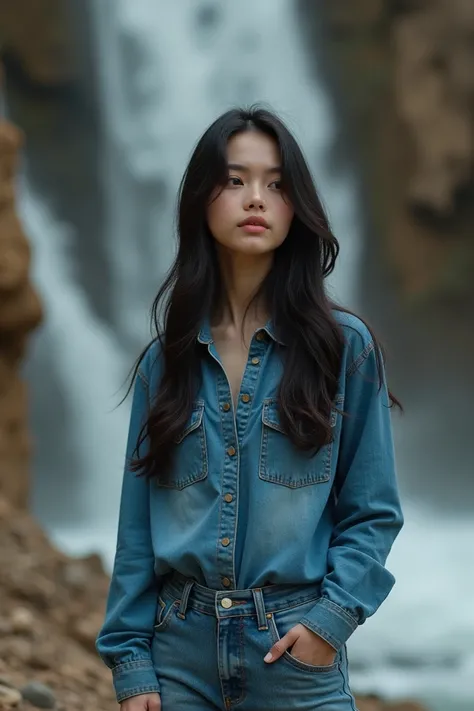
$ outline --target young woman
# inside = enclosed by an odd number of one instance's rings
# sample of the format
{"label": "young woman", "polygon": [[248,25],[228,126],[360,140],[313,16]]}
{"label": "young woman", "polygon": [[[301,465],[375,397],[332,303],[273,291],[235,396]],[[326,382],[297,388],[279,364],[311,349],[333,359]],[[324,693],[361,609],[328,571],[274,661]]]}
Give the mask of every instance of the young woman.
{"label": "young woman", "polygon": [[[353,711],[356,707],[349,686],[345,641],[384,601],[395,582],[384,563],[403,522],[395,477],[388,390],[379,346],[362,320],[329,302],[323,280],[333,269],[338,249],[299,146],[282,122],[272,113],[257,108],[226,112],[212,124],[197,144],[180,189],[178,256],[152,310],[158,334],[137,364],[119,522],[117,549],[104,624],[96,642],[99,654],[112,671],[117,698],[124,711],[217,711],[237,708],[243,711]],[[161,335],[161,304],[166,301]]]}

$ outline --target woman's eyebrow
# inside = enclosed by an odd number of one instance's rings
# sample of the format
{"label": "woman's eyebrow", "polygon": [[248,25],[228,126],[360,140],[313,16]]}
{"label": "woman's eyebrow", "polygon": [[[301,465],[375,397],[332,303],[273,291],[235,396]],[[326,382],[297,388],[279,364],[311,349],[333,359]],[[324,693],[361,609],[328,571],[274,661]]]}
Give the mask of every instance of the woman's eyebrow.
{"label": "woman's eyebrow", "polygon": [[[235,170],[241,172],[249,172],[250,168],[242,164],[234,163],[228,163],[228,170]],[[265,173],[270,174],[282,173],[281,166],[273,166],[265,170]]]}

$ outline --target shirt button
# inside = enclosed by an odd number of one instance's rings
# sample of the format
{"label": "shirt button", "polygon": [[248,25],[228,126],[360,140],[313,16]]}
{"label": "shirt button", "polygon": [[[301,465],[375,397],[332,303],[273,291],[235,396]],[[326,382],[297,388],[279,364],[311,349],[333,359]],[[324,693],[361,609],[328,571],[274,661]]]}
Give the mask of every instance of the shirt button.
{"label": "shirt button", "polygon": [[226,495],[225,493],[224,499],[227,503],[231,503],[233,501],[233,497],[232,494],[228,493]]}
{"label": "shirt button", "polygon": [[233,604],[231,599],[227,598],[223,598],[221,601],[221,606],[225,609],[229,609],[231,608]]}
{"label": "shirt button", "polygon": [[226,547],[230,545],[230,539],[226,537],[221,540],[222,546]]}
{"label": "shirt button", "polygon": [[241,400],[243,401],[241,402],[247,403],[251,400],[250,395],[246,394],[243,394]]}
{"label": "shirt button", "polygon": [[231,407],[230,403],[226,402],[225,404],[224,402],[222,409],[226,412],[228,412],[231,408]]}
{"label": "shirt button", "polygon": [[236,451],[234,447],[232,446],[227,449],[227,454],[230,456],[234,456],[236,453]]}
{"label": "shirt button", "polygon": [[251,363],[254,365],[258,365],[260,362],[260,358],[256,357],[254,357],[253,359],[252,357]]}
{"label": "shirt button", "polygon": [[229,578],[225,577],[222,580],[222,582],[223,586],[227,588],[231,586],[231,581]]}

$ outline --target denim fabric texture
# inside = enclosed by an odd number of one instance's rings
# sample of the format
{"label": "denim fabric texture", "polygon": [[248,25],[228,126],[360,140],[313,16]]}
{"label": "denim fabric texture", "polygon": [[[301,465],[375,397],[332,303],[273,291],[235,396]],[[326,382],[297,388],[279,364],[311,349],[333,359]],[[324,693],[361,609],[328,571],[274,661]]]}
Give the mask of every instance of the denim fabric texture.
{"label": "denim fabric texture", "polygon": [[[284,344],[278,341],[270,322],[252,337],[238,401],[234,409],[228,380],[217,354],[208,323],[203,325],[198,338],[202,352],[202,382],[187,425],[177,439],[175,460],[170,483],[164,487],[138,476],[125,465],[115,559],[104,624],[97,639],[97,651],[112,671],[118,701],[140,693],[160,690],[181,703],[178,708],[230,708],[238,704],[241,709],[353,709],[347,678],[346,642],[356,628],[379,608],[395,582],[384,563],[403,522],[395,473],[390,407],[384,373],[380,389],[374,343],[366,327],[356,317],[335,311],[345,335],[343,362],[332,415],[334,441],[312,456],[296,449],[283,430],[276,396],[284,365]],[[259,662],[278,633],[286,633],[298,621],[325,639],[338,652],[333,670],[318,673],[287,655],[270,667]],[[150,403],[159,386],[161,366],[159,349],[154,343],[145,356],[135,383],[127,450],[129,462]],[[268,609],[273,616],[263,637],[254,622],[259,596],[256,592],[269,586],[298,588],[305,604],[291,605],[292,614]],[[193,656],[197,676],[202,664],[210,667],[208,679],[220,680],[210,707],[182,699],[177,685]],[[178,576],[213,593],[213,615],[197,610],[192,602],[190,623],[179,617],[179,590],[172,597],[167,586]],[[251,677],[258,668],[272,701],[254,697],[241,679]],[[252,596],[246,615],[224,615],[218,602],[225,596],[232,602],[231,610],[242,609],[239,596]],[[282,695],[285,685],[294,690],[300,676],[302,696],[279,706],[269,685]],[[241,664],[225,645],[234,645],[239,633],[246,651]],[[315,680],[312,705],[303,681]],[[248,702],[238,701],[238,686]],[[227,638],[222,631],[227,624],[231,629]],[[318,594],[306,597],[311,586]],[[226,648],[220,657],[218,642]],[[326,705],[318,705],[326,693]],[[327,694],[337,694],[330,703]]]}

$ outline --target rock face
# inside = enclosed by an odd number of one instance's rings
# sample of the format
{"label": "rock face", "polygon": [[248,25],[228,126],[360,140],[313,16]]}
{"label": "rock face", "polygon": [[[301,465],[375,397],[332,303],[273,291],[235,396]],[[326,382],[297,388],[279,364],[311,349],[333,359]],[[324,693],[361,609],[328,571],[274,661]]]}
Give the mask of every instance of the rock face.
{"label": "rock face", "polygon": [[[54,549],[37,525],[26,512],[18,510],[0,496],[0,601],[0,711],[4,709],[54,708],[58,711],[83,711],[88,708],[97,711],[112,711],[117,708],[113,691],[111,674],[95,653],[95,639],[102,623],[109,581],[98,558],[94,555],[84,559],[71,559]],[[377,698],[359,699],[358,711],[427,711],[412,703],[387,705]]]}
{"label": "rock face", "polygon": [[11,124],[0,121],[0,491],[20,506],[26,506],[28,491],[29,441],[27,426],[27,400],[24,385],[19,374],[20,362],[23,355],[28,334],[39,322],[42,314],[39,300],[29,280],[30,253],[29,246],[15,212],[14,197],[14,181],[18,152],[21,142],[21,133]]}
{"label": "rock face", "polygon": [[365,194],[375,246],[390,265],[403,295],[430,296],[434,293],[454,297],[473,295],[474,236],[474,2],[468,0],[299,0],[306,16],[313,19],[312,33],[319,31],[318,61],[324,64],[330,90],[334,92],[338,115],[342,118],[347,146],[363,164]]}
{"label": "rock face", "polygon": [[2,33],[2,51],[7,53],[14,61],[32,84],[55,87],[67,85],[75,73],[74,58],[70,50],[69,35],[69,24],[70,20],[68,3],[62,0],[0,0],[0,26]]}
{"label": "rock face", "polygon": [[414,157],[412,174],[406,188],[406,197],[410,203],[443,218],[453,216],[456,211],[457,195],[468,187],[473,177],[474,156],[474,4],[470,0],[449,0],[449,2],[427,2],[416,11],[402,14],[393,24],[393,36],[395,56],[394,79],[396,103],[401,117],[408,130],[414,149]]}

